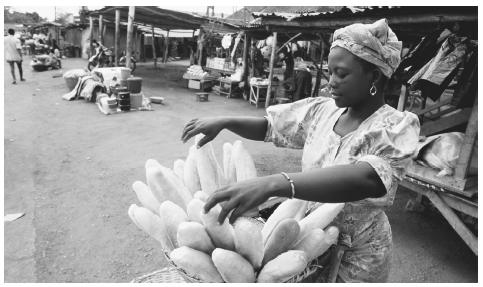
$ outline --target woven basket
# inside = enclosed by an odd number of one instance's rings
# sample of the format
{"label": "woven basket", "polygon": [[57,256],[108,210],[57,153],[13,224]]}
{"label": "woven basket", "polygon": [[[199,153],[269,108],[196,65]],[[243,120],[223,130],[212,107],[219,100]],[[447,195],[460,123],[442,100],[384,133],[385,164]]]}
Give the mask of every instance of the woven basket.
{"label": "woven basket", "polygon": [[181,276],[180,276],[178,271],[171,267],[166,267],[164,268],[156,271],[136,278],[131,281],[130,283],[186,283],[186,280]]}
{"label": "woven basket", "polygon": [[[330,250],[329,252],[324,253],[321,257],[317,258],[310,262],[303,272],[285,281],[284,283],[305,283],[320,282],[318,274],[321,274],[323,269],[325,272],[324,266],[327,266],[330,258]],[[177,277],[173,275],[168,276],[163,273],[169,272],[165,269],[169,268],[170,272],[176,271],[180,277],[184,279],[184,282],[193,283],[207,283],[196,277],[188,273],[183,269],[179,267],[172,261],[167,252],[163,252],[164,255],[170,266],[166,268],[144,276],[139,278],[147,277],[142,280],[151,280],[159,278],[155,280],[165,280],[170,277]],[[155,281],[160,283],[163,282],[169,282],[167,281]],[[143,283],[148,281],[142,281]],[[150,282],[156,282],[154,281],[149,281]]]}

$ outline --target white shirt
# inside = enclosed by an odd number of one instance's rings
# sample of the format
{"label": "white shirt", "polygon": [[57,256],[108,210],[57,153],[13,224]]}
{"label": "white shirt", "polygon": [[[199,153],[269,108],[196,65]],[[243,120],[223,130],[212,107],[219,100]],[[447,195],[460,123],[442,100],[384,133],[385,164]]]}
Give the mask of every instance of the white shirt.
{"label": "white shirt", "polygon": [[9,35],[4,38],[4,42],[5,60],[8,61],[22,61],[22,59],[21,55],[17,49],[21,49],[21,44],[19,39],[11,35]]}

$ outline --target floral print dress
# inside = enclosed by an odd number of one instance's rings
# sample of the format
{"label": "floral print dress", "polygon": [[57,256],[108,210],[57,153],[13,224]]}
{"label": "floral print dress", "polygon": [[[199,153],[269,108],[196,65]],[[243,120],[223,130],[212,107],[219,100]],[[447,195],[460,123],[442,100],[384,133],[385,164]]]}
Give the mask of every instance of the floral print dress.
{"label": "floral print dress", "polygon": [[[367,162],[372,166],[379,176],[386,189],[386,194],[378,198],[368,198],[358,201],[346,203],[344,208],[330,225],[337,225],[340,231],[339,244],[345,245],[347,249],[342,259],[337,279],[338,282],[386,282],[388,277],[392,250],[392,236],[389,221],[383,209],[393,203],[398,183],[403,177],[408,166],[412,161],[412,157],[417,148],[420,126],[417,115],[407,112],[401,112],[387,105],[381,107],[359,125],[357,129],[342,137],[333,131],[334,126],[341,115],[345,112],[347,108],[338,108],[330,97],[306,98],[293,103],[270,106],[267,110],[268,127],[265,141],[273,142],[276,146],[299,149],[303,149],[302,164],[302,171],[339,165],[352,164],[358,162]],[[309,202],[308,213],[318,207],[321,203]]]}

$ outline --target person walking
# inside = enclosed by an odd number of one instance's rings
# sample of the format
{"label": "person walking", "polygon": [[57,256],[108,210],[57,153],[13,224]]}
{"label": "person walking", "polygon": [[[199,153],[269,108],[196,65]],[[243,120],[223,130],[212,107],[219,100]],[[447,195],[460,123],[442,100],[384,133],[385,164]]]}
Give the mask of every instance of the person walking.
{"label": "person walking", "polygon": [[16,84],[15,70],[14,65],[16,63],[18,68],[21,82],[26,80],[23,77],[22,62],[22,58],[21,45],[20,40],[14,37],[15,32],[14,29],[9,29],[8,32],[9,35],[5,37],[4,42],[5,58],[7,62],[10,65],[11,73],[13,80],[12,84]]}

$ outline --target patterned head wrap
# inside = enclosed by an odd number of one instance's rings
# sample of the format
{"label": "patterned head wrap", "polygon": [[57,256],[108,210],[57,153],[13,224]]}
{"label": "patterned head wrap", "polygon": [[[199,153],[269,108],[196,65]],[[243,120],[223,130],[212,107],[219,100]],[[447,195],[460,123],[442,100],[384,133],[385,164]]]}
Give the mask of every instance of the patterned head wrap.
{"label": "patterned head wrap", "polygon": [[341,47],[346,49],[356,56],[365,60],[373,64],[379,68],[386,77],[390,78],[398,66],[401,60],[401,56],[402,42],[398,41],[396,35],[389,27],[386,19],[381,19],[371,24],[363,24],[359,23],[350,25],[339,29],[334,32],[333,41],[330,49],[337,47]]}

